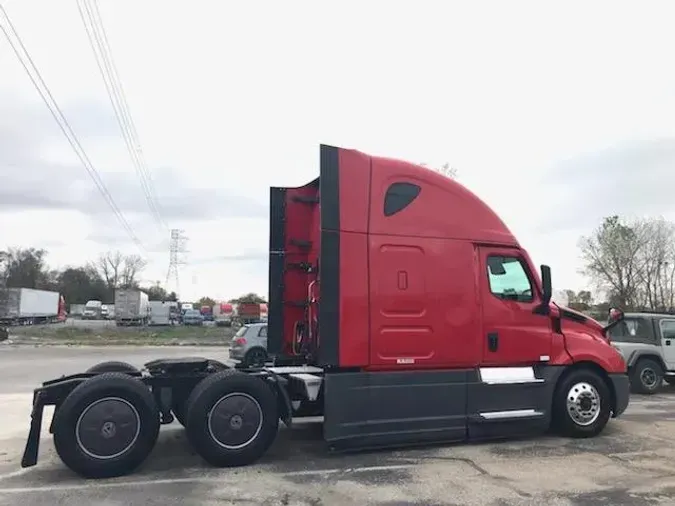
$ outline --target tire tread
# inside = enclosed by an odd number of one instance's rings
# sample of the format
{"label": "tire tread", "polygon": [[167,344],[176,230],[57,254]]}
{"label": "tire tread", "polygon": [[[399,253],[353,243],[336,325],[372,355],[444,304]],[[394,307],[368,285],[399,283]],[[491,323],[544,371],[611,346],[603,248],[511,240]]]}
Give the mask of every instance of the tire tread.
{"label": "tire tread", "polygon": [[[581,368],[572,371],[561,379],[554,393],[552,416],[555,429],[564,436],[575,438],[588,438],[596,436],[603,431],[611,416],[611,391],[607,383],[599,374],[588,368]],[[589,426],[583,427],[576,424],[567,413],[566,402],[567,393],[573,384],[582,381],[587,382],[594,386],[600,395],[601,413],[597,420]]]}
{"label": "tire tread", "polygon": [[[277,434],[279,421],[278,417],[277,402],[274,391],[258,377],[248,375],[232,369],[228,369],[214,374],[204,379],[195,387],[190,395],[186,404],[187,424],[187,434],[190,442],[200,456],[210,464],[216,467],[233,467],[251,464],[260,458],[272,444]],[[208,431],[207,424],[208,414],[214,403],[222,396],[233,392],[244,392],[254,397],[258,402],[263,412],[263,426],[256,440],[244,448],[236,450],[226,450],[213,441]]]}
{"label": "tire tread", "polygon": [[[122,372],[111,372],[100,374],[88,379],[73,389],[63,402],[54,416],[54,445],[59,456],[67,467],[86,478],[104,478],[121,476],[131,473],[145,460],[152,450],[158,437],[160,425],[159,410],[152,394],[143,382]],[[132,403],[140,415],[140,436],[133,448],[118,458],[104,461],[91,458],[82,452],[77,446],[75,434],[76,421],[82,411],[95,400],[108,395],[115,395]]]}

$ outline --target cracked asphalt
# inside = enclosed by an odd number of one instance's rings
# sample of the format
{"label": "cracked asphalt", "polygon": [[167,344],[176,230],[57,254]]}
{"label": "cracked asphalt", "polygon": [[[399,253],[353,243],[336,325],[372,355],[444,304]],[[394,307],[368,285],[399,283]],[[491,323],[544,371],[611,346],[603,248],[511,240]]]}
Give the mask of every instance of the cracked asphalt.
{"label": "cracked asphalt", "polygon": [[226,359],[226,350],[183,348],[35,348],[0,346],[0,405],[3,411],[3,422],[0,426],[0,505],[51,506],[60,504],[109,506],[128,505],[196,506],[225,505],[307,506],[352,505],[465,505],[502,506],[519,505],[630,506],[675,504],[675,389],[665,388],[658,396],[633,396],[627,413],[620,419],[611,421],[603,435],[592,440],[572,440],[549,436],[537,439],[350,454],[330,455],[322,445],[320,424],[311,422],[281,430],[277,441],[260,464],[238,469],[214,469],[205,465],[191,449],[177,423],[164,427],[156,448],[143,467],[129,477],[100,481],[85,481],[72,474],[59,462],[46,429],[51,412],[45,422],[38,466],[22,471],[19,464],[28,429],[32,388],[43,380],[81,370],[101,360],[124,360],[138,365],[158,356],[204,356]]}

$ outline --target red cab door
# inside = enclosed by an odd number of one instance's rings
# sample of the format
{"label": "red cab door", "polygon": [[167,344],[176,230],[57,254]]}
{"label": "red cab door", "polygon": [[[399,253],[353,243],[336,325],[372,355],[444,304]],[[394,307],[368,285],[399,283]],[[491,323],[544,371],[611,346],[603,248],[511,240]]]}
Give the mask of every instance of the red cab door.
{"label": "red cab door", "polygon": [[483,355],[482,366],[525,366],[550,360],[553,336],[550,317],[535,313],[535,308],[541,304],[541,294],[526,257],[516,248],[480,247],[480,274],[479,279],[481,295],[483,323]]}

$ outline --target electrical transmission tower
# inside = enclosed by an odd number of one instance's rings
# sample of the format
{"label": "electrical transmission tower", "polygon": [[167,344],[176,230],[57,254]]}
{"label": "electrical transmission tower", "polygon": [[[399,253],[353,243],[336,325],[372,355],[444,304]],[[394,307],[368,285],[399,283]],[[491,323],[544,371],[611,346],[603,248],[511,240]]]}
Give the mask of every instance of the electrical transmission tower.
{"label": "electrical transmission tower", "polygon": [[166,281],[167,291],[168,289],[170,279],[174,282],[176,294],[178,293],[180,288],[179,279],[179,265],[186,265],[185,255],[187,251],[186,248],[187,239],[182,230],[176,229],[171,229],[170,234],[170,241],[169,252],[170,256],[169,260],[169,264]]}

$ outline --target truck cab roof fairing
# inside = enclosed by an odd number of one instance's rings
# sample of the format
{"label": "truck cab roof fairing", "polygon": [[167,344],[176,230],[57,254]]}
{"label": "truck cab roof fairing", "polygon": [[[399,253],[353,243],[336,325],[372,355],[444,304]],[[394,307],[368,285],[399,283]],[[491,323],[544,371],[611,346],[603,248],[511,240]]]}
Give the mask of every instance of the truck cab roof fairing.
{"label": "truck cab roof fairing", "polygon": [[[370,234],[380,234],[468,240],[477,243],[493,243],[518,247],[518,242],[509,229],[493,210],[478,197],[461,184],[430,169],[402,161],[388,158],[372,157],[371,210],[369,229]],[[408,183],[419,187],[419,195],[401,212],[386,216],[383,211],[388,188],[402,183]]]}

